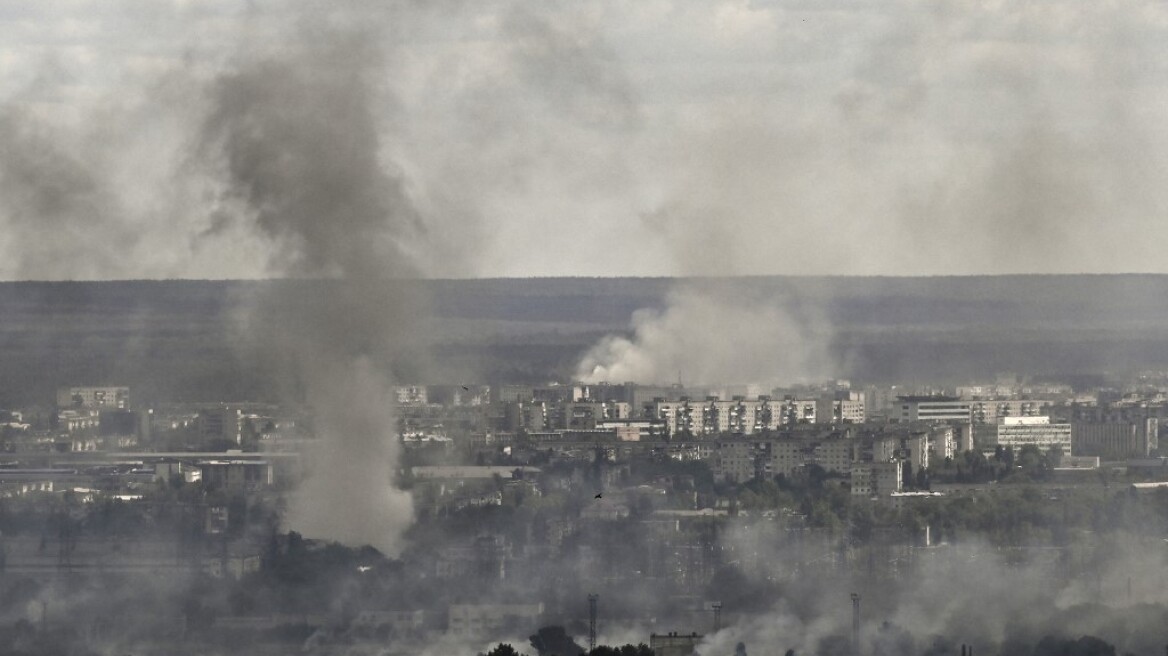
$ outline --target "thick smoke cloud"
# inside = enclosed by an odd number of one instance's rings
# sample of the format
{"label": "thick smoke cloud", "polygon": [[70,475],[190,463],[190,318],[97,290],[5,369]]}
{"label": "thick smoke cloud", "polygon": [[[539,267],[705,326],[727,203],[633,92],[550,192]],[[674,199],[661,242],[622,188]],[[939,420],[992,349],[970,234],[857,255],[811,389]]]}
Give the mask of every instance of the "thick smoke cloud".
{"label": "thick smoke cloud", "polygon": [[276,246],[267,266],[279,275],[336,279],[325,294],[289,299],[276,287],[257,298],[248,323],[252,336],[288,360],[314,416],[317,435],[307,477],[290,501],[286,525],[308,536],[374,546],[395,554],[400,536],[413,517],[410,497],[394,485],[398,452],[392,390],[395,357],[414,341],[420,307],[401,287],[402,278],[417,276],[417,270],[403,246],[420,221],[400,178],[389,174],[381,161],[375,108],[382,54],[370,32],[317,27],[304,29],[299,46],[278,57],[247,59],[213,84],[201,152],[223,182],[221,203],[231,220],[250,221]]}
{"label": "thick smoke cloud", "polygon": [[577,369],[576,376],[585,383],[614,382],[668,383],[679,379],[702,383],[742,383],[775,384],[817,379],[828,374],[828,346],[830,335],[825,323],[814,320],[810,309],[797,315],[788,300],[738,292],[731,285],[688,284],[677,287],[670,293],[665,310],[641,310],[634,315],[632,337],[608,336],[585,354]]}
{"label": "thick smoke cloud", "polygon": [[[431,275],[962,274],[968,273],[1164,271],[1154,245],[1163,232],[1165,138],[1158,111],[1168,99],[1168,74],[1162,58],[1168,19],[1162,3],[1126,0],[1113,8],[1049,1],[1019,5],[924,2],[801,4],[675,2],[523,5],[505,2],[361,5],[307,11],[293,3],[248,9],[231,1],[166,6],[110,3],[102,11],[58,0],[20,11],[0,28],[6,113],[52,137],[50,151],[79,167],[58,211],[74,233],[89,236],[93,250],[116,243],[134,248],[126,263],[96,256],[84,266],[44,264],[76,251],[76,239],[50,240],[20,227],[36,189],[17,173],[8,174],[0,219],[7,228],[4,277],[264,276],[270,273],[262,253],[273,235],[189,209],[207,203],[164,175],[198,132],[188,117],[206,98],[157,93],[157,79],[185,79],[194,90],[223,71],[225,51],[285,53],[304,36],[287,26],[309,12],[309,23],[328,26],[339,13],[387,28],[371,39],[390,53],[378,74],[375,120],[384,153],[409,182],[406,190],[423,216]],[[38,166],[26,148],[11,148],[0,166],[15,172]],[[151,167],[129,167],[124,160],[145,156]]]}
{"label": "thick smoke cloud", "polygon": [[[0,140],[4,145],[5,156],[0,157],[0,197],[4,198],[6,221],[0,245],[4,252],[21,253],[2,268],[18,279],[57,276],[79,278],[108,275],[112,272],[130,273],[133,265],[126,259],[137,238],[134,226],[123,218],[118,198],[107,182],[88,166],[81,146],[64,143],[55,136],[50,128],[16,107],[9,107],[0,113]],[[124,244],[122,249],[91,249],[91,230],[95,227],[105,232],[105,239]],[[89,222],[83,224],[79,218],[86,215]]]}

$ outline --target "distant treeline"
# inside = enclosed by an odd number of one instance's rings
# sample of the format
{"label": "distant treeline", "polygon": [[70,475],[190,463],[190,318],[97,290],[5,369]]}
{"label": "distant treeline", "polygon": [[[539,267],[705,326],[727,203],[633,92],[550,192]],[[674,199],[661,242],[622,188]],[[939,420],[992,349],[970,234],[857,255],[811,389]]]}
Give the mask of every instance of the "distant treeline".
{"label": "distant treeline", "polygon": [[[606,333],[628,331],[635,310],[665,308],[669,290],[678,284],[699,285],[711,292],[775,298],[797,312],[813,312],[829,324],[840,377],[877,382],[965,382],[1006,370],[1090,384],[1107,372],[1168,366],[1168,275],[1070,275],[904,278],[808,277],[755,277],[709,280],[654,278],[569,278],[446,280],[389,282],[423,289],[431,317],[427,330],[432,336],[431,366],[424,377],[433,382],[531,382],[570,377],[580,355]],[[237,324],[258,292],[285,294],[308,301],[345,283],[334,281],[174,281],[44,282],[0,282],[0,407],[51,402],[54,387],[66,384],[124,383],[136,388],[138,399],[271,399],[277,388],[265,363],[256,360],[242,344]]]}

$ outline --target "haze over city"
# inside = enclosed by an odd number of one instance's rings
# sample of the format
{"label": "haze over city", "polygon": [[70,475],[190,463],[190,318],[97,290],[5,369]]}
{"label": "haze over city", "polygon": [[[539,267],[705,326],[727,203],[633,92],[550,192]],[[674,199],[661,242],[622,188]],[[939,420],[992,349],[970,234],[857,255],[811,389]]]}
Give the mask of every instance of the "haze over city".
{"label": "haze over city", "polygon": [[1168,5],[1158,3],[865,1],[425,2],[178,0],[21,0],[0,6],[0,652],[19,654],[315,654],[469,656],[886,656],[1154,656],[1168,643],[1168,450],[1158,438],[1168,411],[1168,188],[1162,183],[1168,160]]}

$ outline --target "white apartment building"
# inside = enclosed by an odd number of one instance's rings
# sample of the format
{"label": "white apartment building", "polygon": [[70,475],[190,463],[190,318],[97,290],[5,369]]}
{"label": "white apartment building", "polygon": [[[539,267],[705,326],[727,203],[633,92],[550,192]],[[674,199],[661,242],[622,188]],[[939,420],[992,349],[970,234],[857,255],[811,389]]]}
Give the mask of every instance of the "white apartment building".
{"label": "white apartment building", "polygon": [[999,419],[994,430],[984,433],[986,439],[980,446],[983,452],[990,453],[994,452],[997,446],[1012,447],[1016,452],[1024,446],[1033,445],[1044,453],[1056,446],[1060,447],[1063,454],[1072,455],[1072,429],[1069,423],[1052,424],[1049,417],[1041,417],[1004,417]]}
{"label": "white apartment building", "polygon": [[820,398],[817,402],[816,415],[817,422],[826,424],[849,423],[862,423],[866,420],[865,395],[862,391],[838,391]]}
{"label": "white apartment building", "polygon": [[816,401],[794,399],[774,400],[764,397],[752,400],[737,398],[727,401],[711,397],[703,401],[682,400],[678,401],[656,401],[650,406],[649,413],[652,418],[664,421],[670,434],[689,433],[695,436],[705,436],[726,433],[753,434],[801,423],[814,423],[816,418]]}

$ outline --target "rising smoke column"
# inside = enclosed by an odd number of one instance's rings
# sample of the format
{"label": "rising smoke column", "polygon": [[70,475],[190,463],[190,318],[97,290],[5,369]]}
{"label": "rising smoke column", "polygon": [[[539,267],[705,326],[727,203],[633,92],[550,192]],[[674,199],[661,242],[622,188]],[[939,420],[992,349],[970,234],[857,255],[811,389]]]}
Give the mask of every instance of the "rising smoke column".
{"label": "rising smoke column", "polygon": [[395,554],[399,537],[412,519],[411,499],[392,482],[398,458],[392,388],[394,365],[417,331],[418,306],[400,281],[417,273],[403,246],[419,223],[401,179],[386,172],[380,160],[380,141],[375,112],[382,55],[368,32],[314,28],[303,35],[304,46],[278,57],[243,61],[236,70],[220,77],[211,91],[212,108],[205,124],[205,153],[223,181],[221,204],[232,209],[226,215],[250,221],[276,245],[268,267],[279,276],[336,279],[308,297],[283,295],[277,282],[256,299],[246,323],[252,337],[285,359],[314,414],[318,444],[308,464],[310,472],[289,503],[286,526],[309,536],[370,545]]}
{"label": "rising smoke column", "polygon": [[716,285],[687,284],[676,287],[667,295],[665,310],[641,309],[633,315],[633,337],[608,335],[586,353],[577,367],[576,377],[584,382],[618,382],[663,383],[681,376],[687,380],[705,383],[786,383],[826,376],[828,371],[828,333],[825,323],[817,320],[814,312],[794,312],[789,299],[744,292],[729,282]]}

